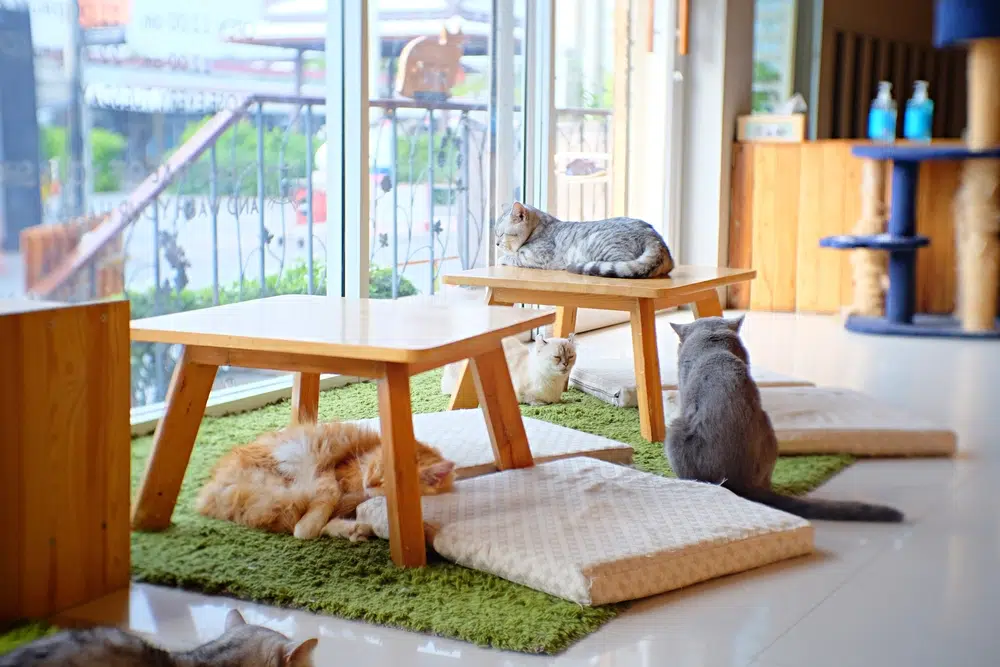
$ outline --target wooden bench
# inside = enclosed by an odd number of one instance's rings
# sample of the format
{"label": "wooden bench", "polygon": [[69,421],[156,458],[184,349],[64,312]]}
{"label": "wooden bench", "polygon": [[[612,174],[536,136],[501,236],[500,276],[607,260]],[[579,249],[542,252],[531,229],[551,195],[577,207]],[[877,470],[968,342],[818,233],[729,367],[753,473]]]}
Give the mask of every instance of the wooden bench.
{"label": "wooden bench", "polygon": [[168,390],[165,412],[155,431],[152,452],[132,510],[132,527],[138,530],[159,530],[168,527],[218,367],[222,365],[296,372],[292,403],[293,423],[317,420],[320,373],[335,373],[377,379],[392,558],[400,566],[423,566],[426,558],[409,385],[410,376],[457,361],[469,360],[474,390],[485,417],[497,465],[501,469],[529,467],[533,462],[501,341],[505,338],[554,321],[553,311],[489,307],[478,303],[458,304],[431,298],[395,301],[288,295],[132,321],[131,340],[184,345]]}
{"label": "wooden bench", "polygon": [[[532,304],[558,306],[553,334],[557,337],[566,337],[575,330],[577,307],[623,311],[630,313],[640,423],[643,437],[652,442],[661,442],[665,436],[665,424],[661,393],[660,370],[656,337],[655,312],[664,308],[692,304],[696,317],[722,316],[722,308],[717,289],[725,286],[754,279],[755,270],[685,266],[677,266],[666,279],[626,279],[572,274],[567,272],[498,266],[471,270],[442,277],[447,285],[488,287],[486,302],[491,305]],[[470,370],[466,364],[451,400],[450,409],[475,408],[477,399]]]}

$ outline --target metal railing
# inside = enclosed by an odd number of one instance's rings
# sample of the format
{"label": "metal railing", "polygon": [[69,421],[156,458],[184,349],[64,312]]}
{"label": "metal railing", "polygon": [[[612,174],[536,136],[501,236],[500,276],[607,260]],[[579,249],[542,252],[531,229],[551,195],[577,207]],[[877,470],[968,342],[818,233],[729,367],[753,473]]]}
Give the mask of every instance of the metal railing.
{"label": "metal railing", "polygon": [[[123,284],[136,318],[280,294],[296,293],[325,294],[327,265],[326,248],[326,182],[324,174],[324,99],[311,97],[255,96],[240,100],[234,107],[188,127],[180,144],[131,192],[94,195],[90,212],[108,217],[31,289],[38,296],[71,300],[108,296],[98,292],[99,285]],[[370,193],[370,295],[374,298],[393,298],[438,290],[441,273],[484,265],[484,235],[488,228],[487,106],[458,102],[427,103],[404,100],[372,100],[369,149]],[[595,109],[571,109],[558,112],[557,155],[572,158],[557,164],[558,203],[553,213],[568,219],[605,217],[610,209],[608,182],[600,177],[609,170],[610,140],[610,111]],[[163,345],[133,344],[133,404],[162,401],[178,351]],[[120,244],[121,282],[95,280],[94,266]],[[219,386],[262,377],[259,371],[220,369]]]}

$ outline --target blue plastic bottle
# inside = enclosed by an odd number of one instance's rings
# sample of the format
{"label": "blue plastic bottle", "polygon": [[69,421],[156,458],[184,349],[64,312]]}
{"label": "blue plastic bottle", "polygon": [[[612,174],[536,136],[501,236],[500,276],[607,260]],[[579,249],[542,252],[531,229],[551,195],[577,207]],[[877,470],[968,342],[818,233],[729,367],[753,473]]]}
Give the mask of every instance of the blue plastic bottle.
{"label": "blue plastic bottle", "polygon": [[870,107],[868,127],[869,138],[873,141],[890,143],[895,141],[897,117],[897,108],[896,103],[891,94],[892,84],[886,80],[878,83],[878,92]]}
{"label": "blue plastic bottle", "polygon": [[927,142],[931,141],[932,135],[934,104],[928,95],[928,81],[916,81],[913,95],[907,103],[904,119],[904,135],[908,140]]}

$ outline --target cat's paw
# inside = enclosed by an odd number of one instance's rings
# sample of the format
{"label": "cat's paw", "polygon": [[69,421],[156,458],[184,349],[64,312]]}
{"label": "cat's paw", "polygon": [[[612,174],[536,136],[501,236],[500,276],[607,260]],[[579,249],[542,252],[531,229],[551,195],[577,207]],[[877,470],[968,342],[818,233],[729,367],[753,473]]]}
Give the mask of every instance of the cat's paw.
{"label": "cat's paw", "polygon": [[307,514],[295,525],[293,533],[294,537],[298,539],[314,539],[320,535],[324,526],[323,521],[326,519],[316,514],[313,515]]}
{"label": "cat's paw", "polygon": [[340,537],[345,538],[353,542],[364,541],[375,535],[373,528],[370,524],[356,521],[340,519],[334,519],[327,523],[322,532],[332,537]]}

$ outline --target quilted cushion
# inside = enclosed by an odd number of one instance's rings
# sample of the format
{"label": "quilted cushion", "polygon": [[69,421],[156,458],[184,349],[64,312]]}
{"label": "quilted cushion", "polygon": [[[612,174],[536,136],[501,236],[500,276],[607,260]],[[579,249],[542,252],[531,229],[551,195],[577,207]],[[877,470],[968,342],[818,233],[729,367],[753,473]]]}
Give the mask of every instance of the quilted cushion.
{"label": "quilted cushion", "polygon": [[[584,350],[579,355],[570,377],[570,385],[617,407],[635,407],[637,403],[636,384],[633,359],[629,357],[616,358],[591,356],[591,350]],[[810,382],[779,374],[757,366],[752,366],[752,374],[759,386],[812,386]],[[660,367],[661,385],[664,389],[673,390],[677,388],[678,380],[675,350],[667,354],[660,350]]]}
{"label": "quilted cushion", "polygon": [[[929,456],[954,454],[956,447],[956,433],[917,414],[894,407],[862,393],[842,388],[814,387],[761,387],[762,405],[768,413],[776,432],[781,454],[845,453],[860,456]],[[664,395],[667,424],[679,413],[678,391],[666,391]]]}
{"label": "quilted cushion", "polygon": [[[665,478],[587,458],[577,457],[457,482],[455,493],[423,498],[423,512],[429,543],[444,558],[583,605],[600,605],[645,597],[812,552],[814,528],[804,519],[742,499],[723,488],[713,485]],[[372,524],[378,537],[387,538],[388,527],[385,498],[375,498],[358,507],[358,519]]]}
{"label": "quilted cushion", "polygon": [[[482,411],[477,409],[418,414],[413,416],[415,437],[439,449],[443,455],[456,463],[458,479],[496,472],[494,457]],[[531,450],[536,463],[568,457],[583,455],[625,465],[631,464],[634,452],[631,446],[603,437],[585,433],[536,419],[524,417],[523,421]],[[360,421],[379,429],[378,418]]]}

